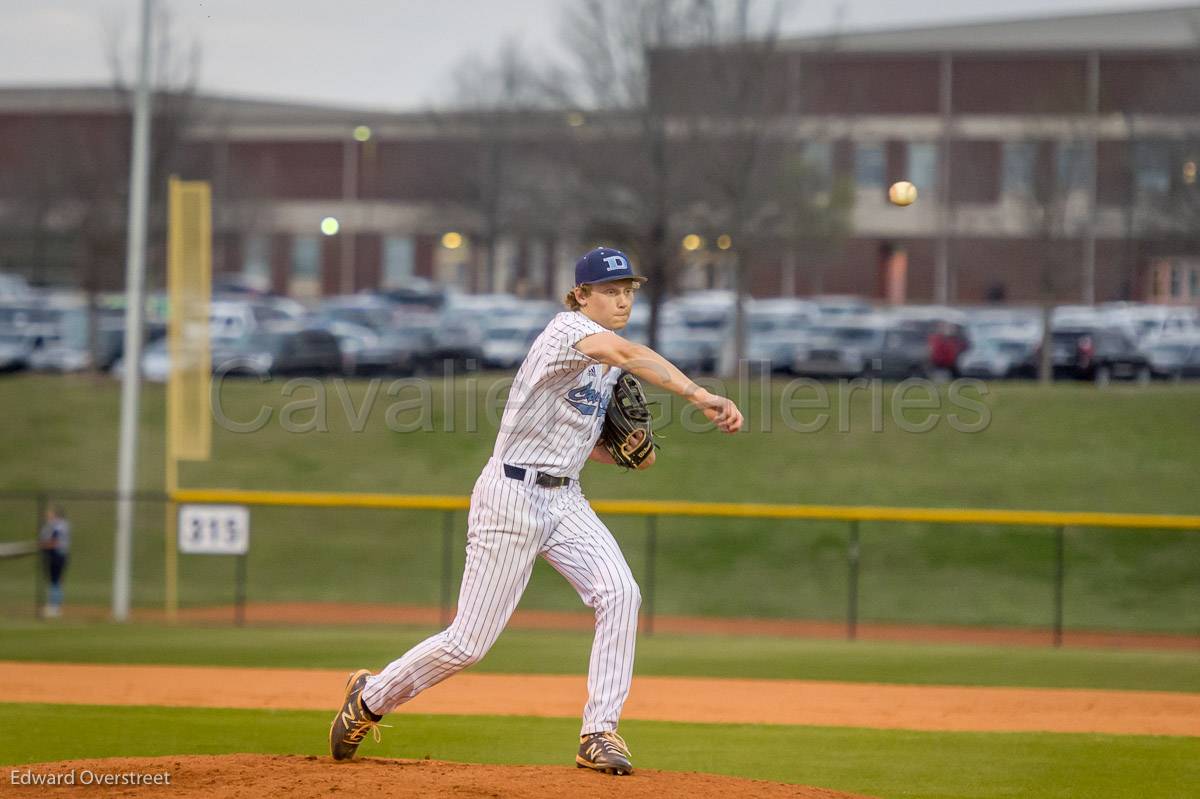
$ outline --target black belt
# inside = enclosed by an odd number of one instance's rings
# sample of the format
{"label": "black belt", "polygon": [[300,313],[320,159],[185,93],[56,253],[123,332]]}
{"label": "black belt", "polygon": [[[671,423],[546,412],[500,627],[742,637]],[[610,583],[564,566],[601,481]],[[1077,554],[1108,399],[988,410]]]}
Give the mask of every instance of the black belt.
{"label": "black belt", "polygon": [[[535,472],[536,476],[534,482],[539,486],[551,488],[556,488],[566,486],[571,482],[571,478],[554,476],[549,474]],[[508,464],[503,464],[503,468],[505,476],[515,480],[524,481],[528,470]]]}

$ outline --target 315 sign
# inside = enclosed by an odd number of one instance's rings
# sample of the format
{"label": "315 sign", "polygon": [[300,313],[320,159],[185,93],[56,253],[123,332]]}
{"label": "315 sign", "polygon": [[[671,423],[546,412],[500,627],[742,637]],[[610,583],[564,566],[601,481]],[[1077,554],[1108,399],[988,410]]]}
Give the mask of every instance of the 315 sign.
{"label": "315 sign", "polygon": [[180,553],[192,554],[245,555],[249,545],[249,509],[244,506],[222,505],[182,505],[179,510],[178,531],[178,544]]}

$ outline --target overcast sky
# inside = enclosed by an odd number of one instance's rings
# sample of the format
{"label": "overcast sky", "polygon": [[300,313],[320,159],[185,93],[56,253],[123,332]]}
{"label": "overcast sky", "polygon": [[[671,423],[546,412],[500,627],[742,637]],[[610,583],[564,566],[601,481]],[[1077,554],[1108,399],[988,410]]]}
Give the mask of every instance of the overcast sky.
{"label": "overcast sky", "polygon": [[[509,36],[533,52],[557,56],[561,32],[560,11],[570,0],[158,0],[170,5],[178,31],[201,45],[200,88],[205,92],[395,109],[414,109],[438,100],[454,64],[467,53],[488,53]],[[106,30],[119,31],[128,47],[134,42],[139,0],[0,0],[0,84],[107,83]],[[1169,0],[908,0],[847,0],[845,28],[878,28],[1169,5]],[[790,33],[828,31],[839,0],[797,0],[798,10],[786,24]]]}

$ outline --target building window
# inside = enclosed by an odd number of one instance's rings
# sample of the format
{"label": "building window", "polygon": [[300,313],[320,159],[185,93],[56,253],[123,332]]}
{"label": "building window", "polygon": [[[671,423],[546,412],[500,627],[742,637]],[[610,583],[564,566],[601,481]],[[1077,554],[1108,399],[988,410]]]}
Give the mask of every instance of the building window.
{"label": "building window", "polygon": [[1179,265],[1173,265],[1170,270],[1170,285],[1169,294],[1171,298],[1176,299],[1182,297],[1183,279],[1183,270]]}
{"label": "building window", "polygon": [[1086,142],[1077,140],[1059,142],[1056,148],[1056,173],[1057,185],[1061,190],[1070,191],[1085,188],[1088,184],[1088,179],[1091,167],[1090,150]]}
{"label": "building window", "polygon": [[292,242],[291,275],[294,280],[316,281],[320,274],[320,242],[317,236],[295,236]]}
{"label": "building window", "polygon": [[935,195],[937,188],[938,164],[938,145],[931,142],[908,142],[907,147],[907,159],[908,165],[907,180],[912,183],[927,197]]}
{"label": "building window", "polygon": [[1001,194],[1016,197],[1030,197],[1034,192],[1034,183],[1037,155],[1037,143],[1028,141],[1017,141],[1013,142],[1004,142],[1002,154],[1003,164]]}
{"label": "building window", "polygon": [[1192,268],[1189,272],[1189,299],[1200,299],[1200,268]]}
{"label": "building window", "polygon": [[1133,155],[1134,167],[1134,185],[1137,198],[1142,200],[1159,199],[1169,194],[1171,183],[1171,155],[1169,147],[1163,142],[1149,142],[1143,141],[1134,143]]}
{"label": "building window", "polygon": [[268,236],[260,234],[251,234],[245,239],[243,255],[242,272],[244,281],[257,290],[264,291],[270,288],[271,283],[270,240]]}
{"label": "building window", "polygon": [[856,188],[861,192],[881,191],[885,181],[885,157],[883,144],[875,142],[860,142],[855,145],[855,156],[854,171]]}
{"label": "building window", "polygon": [[827,141],[810,141],[803,144],[802,155],[806,170],[815,177],[818,185],[824,188],[830,186],[832,175],[832,144]]}
{"label": "building window", "polygon": [[383,287],[388,288],[400,286],[408,282],[414,273],[414,244],[411,237],[389,236],[384,239],[383,248]]}

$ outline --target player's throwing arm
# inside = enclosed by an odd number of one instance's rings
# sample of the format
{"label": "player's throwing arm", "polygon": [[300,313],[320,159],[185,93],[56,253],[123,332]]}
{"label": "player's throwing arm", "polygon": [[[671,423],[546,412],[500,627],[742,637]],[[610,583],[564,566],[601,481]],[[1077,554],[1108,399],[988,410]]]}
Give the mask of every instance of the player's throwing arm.
{"label": "player's throwing arm", "polygon": [[577,348],[589,357],[632,374],[679,396],[700,408],[708,419],[724,432],[735,433],[742,429],[743,417],[735,403],[729,399],[712,393],[699,386],[663,356],[646,346],[629,341],[611,332],[593,334],[581,340]]}

